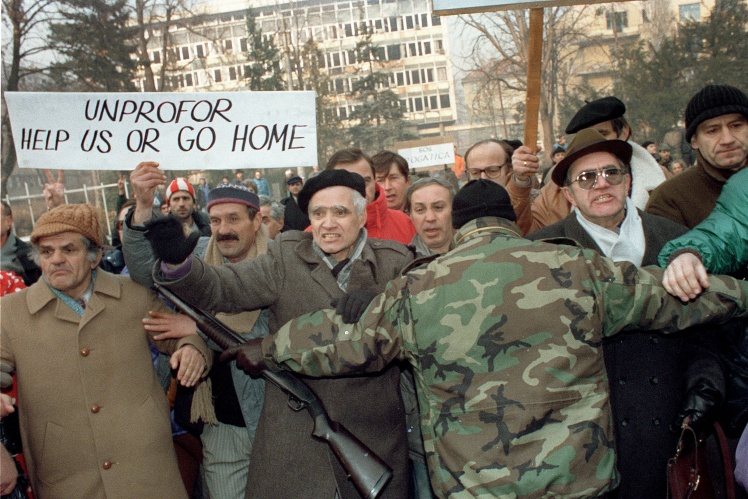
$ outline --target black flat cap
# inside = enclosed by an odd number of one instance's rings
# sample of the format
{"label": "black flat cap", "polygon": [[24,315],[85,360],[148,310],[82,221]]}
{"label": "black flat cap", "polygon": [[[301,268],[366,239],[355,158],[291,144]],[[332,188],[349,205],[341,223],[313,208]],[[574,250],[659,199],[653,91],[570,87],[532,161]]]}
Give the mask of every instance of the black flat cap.
{"label": "black flat cap", "polygon": [[325,170],[308,180],[299,193],[298,198],[299,207],[306,213],[311,199],[316,192],[330,187],[339,186],[348,187],[358,192],[365,198],[366,194],[365,182],[362,176],[345,170]]}
{"label": "black flat cap", "polygon": [[300,176],[296,175],[294,175],[291,177],[286,181],[287,185],[291,185],[295,183],[301,183],[304,181],[303,180]]}
{"label": "black flat cap", "polygon": [[609,96],[589,102],[578,111],[570,121],[565,131],[568,134],[572,134],[600,123],[618,118],[624,115],[626,110],[625,104],[619,99],[615,97]]}

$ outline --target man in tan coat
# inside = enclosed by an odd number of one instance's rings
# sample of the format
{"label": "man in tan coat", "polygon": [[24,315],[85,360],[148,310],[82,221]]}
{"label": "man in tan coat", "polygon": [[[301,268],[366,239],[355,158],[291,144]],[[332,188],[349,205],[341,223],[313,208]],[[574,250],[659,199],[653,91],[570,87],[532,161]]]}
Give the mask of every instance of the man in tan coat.
{"label": "man in tan coat", "polygon": [[[127,498],[140,497],[187,498],[179,473],[171,437],[168,406],[152,364],[147,335],[141,323],[150,310],[168,310],[155,294],[124,277],[113,275],[96,268],[101,258],[102,229],[94,208],[88,204],[60,206],[44,214],[37,223],[30,237],[44,277],[31,287],[3,298],[0,352],[2,363],[17,373],[21,431],[29,473],[35,495],[40,498]],[[193,386],[206,371],[208,348],[198,336],[154,343],[161,351],[172,353],[171,364],[183,386]]]}

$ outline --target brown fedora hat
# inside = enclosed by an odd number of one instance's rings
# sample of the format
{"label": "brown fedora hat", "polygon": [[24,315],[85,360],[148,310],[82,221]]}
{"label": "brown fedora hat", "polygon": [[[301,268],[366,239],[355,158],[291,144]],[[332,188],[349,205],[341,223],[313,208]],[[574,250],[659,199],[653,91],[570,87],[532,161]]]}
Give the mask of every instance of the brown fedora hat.
{"label": "brown fedora hat", "polygon": [[568,147],[566,157],[555,166],[552,175],[553,182],[560,186],[564,185],[568,171],[574,162],[581,157],[590,153],[603,151],[611,153],[621,160],[626,166],[630,165],[632,154],[632,147],[628,142],[616,139],[614,140],[606,140],[600,133],[590,128],[582,130],[576,134]]}

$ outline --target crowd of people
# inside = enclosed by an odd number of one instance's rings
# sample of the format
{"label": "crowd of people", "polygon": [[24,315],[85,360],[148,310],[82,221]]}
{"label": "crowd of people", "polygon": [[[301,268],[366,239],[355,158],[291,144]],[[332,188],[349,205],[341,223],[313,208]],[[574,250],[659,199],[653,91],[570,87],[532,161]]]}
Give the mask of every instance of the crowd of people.
{"label": "crowd of people", "polygon": [[[289,409],[287,395],[262,379],[264,369],[299,372],[335,421],[339,421],[392,469],[393,475],[379,497],[578,497],[645,498],[667,496],[667,460],[674,455],[684,421],[707,439],[716,421],[726,430],[737,483],[748,486],[748,414],[748,284],[743,279],[748,263],[748,179],[748,95],[733,86],[709,84],[692,97],[685,110],[685,138],[696,160],[673,158],[670,144],[636,144],[623,101],[612,95],[586,103],[572,118],[551,152],[552,168],[545,173],[537,148],[490,138],[470,145],[451,169],[431,175],[416,174],[397,152],[342,149],[305,179],[289,169],[282,198],[275,198],[260,170],[246,181],[241,170],[211,189],[204,177],[194,186],[184,177],[168,180],[158,162],[142,162],[128,175],[134,198],[127,199],[121,177],[112,244],[104,250],[104,231],[93,206],[61,203],[59,181],[49,185],[50,210],[37,220],[28,244],[13,235],[12,208],[3,201],[1,222],[3,312],[0,349],[3,426],[17,418],[21,445],[4,439],[0,464],[0,493],[33,493],[35,497],[353,498],[362,497],[325,443],[312,437],[309,415]],[[152,289],[157,284],[212,313],[246,340],[224,351]],[[724,470],[711,469],[714,487],[726,487]]]}

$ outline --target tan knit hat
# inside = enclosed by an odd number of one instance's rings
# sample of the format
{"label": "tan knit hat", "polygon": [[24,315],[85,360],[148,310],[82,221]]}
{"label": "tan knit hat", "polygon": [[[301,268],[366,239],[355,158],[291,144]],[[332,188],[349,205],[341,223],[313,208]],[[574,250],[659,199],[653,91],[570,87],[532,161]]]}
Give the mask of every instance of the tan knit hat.
{"label": "tan knit hat", "polygon": [[103,233],[99,219],[94,207],[89,204],[66,204],[57,207],[42,215],[37,222],[30,237],[32,244],[36,244],[40,238],[59,234],[65,232],[75,232],[81,234],[98,246],[103,245]]}

